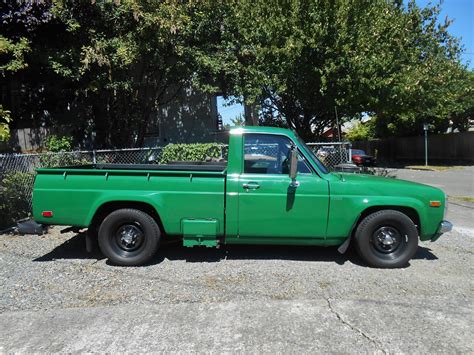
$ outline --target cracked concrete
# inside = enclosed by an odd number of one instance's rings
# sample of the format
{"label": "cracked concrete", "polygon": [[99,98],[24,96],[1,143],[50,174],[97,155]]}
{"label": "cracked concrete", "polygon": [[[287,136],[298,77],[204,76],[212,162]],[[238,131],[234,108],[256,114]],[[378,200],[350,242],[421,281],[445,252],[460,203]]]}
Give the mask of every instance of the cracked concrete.
{"label": "cracked concrete", "polygon": [[[448,303],[442,299],[430,300],[430,302],[407,299],[397,303],[381,303],[373,299],[329,301],[321,300],[235,302],[196,304],[187,303],[149,306],[124,306],[66,309],[31,312],[7,312],[0,315],[0,343],[5,351],[22,352],[122,352],[126,351],[231,352],[306,352],[313,352],[426,353],[472,353],[472,342],[468,336],[472,322],[471,303],[459,304]],[[406,322],[404,314],[410,314],[410,321]],[[452,313],[442,311],[449,309]]]}
{"label": "cracked concrete", "polygon": [[382,353],[386,354],[390,353],[387,350],[382,348],[382,344],[380,344],[373,338],[360,329],[344,319],[332,306],[330,298],[326,299],[329,309],[341,322],[341,323],[345,325],[353,331],[359,334],[366,339],[374,344]]}

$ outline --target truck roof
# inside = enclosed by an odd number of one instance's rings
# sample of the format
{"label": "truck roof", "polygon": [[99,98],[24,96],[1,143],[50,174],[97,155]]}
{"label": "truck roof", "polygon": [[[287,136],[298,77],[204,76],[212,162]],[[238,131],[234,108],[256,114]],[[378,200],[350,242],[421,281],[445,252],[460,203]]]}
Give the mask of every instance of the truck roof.
{"label": "truck roof", "polygon": [[244,126],[240,127],[235,127],[230,130],[230,134],[254,133],[266,133],[283,134],[287,135],[292,133],[293,132],[289,129],[276,127],[262,126]]}

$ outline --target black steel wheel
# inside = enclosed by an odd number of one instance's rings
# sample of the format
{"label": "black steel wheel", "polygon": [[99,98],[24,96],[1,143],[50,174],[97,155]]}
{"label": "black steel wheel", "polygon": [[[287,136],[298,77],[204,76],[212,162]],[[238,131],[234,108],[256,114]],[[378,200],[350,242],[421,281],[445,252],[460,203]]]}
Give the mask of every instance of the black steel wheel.
{"label": "black steel wheel", "polygon": [[356,249],[361,258],[370,266],[381,268],[396,268],[406,266],[416,252],[418,245],[418,233],[416,227],[411,219],[406,215],[399,211],[393,210],[382,210],[371,214],[364,218],[358,226],[355,233]]}
{"label": "black steel wheel", "polygon": [[119,209],[109,214],[104,220],[100,226],[98,236],[100,249],[109,260],[114,264],[126,266],[140,265],[145,263],[153,257],[157,251],[161,240],[161,232],[155,220],[150,216],[142,211],[134,209]]}

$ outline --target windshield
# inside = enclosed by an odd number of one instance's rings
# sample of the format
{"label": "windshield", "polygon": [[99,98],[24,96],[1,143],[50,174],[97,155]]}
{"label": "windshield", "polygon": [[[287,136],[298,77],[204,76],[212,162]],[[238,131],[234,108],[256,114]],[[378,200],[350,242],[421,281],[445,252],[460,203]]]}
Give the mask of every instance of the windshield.
{"label": "windshield", "polygon": [[352,151],[352,155],[365,155],[365,152],[363,150],[359,150],[353,149]]}
{"label": "windshield", "polygon": [[329,171],[325,165],[318,159],[314,153],[299,136],[298,136],[295,131],[295,136],[296,136],[304,151],[306,155],[310,156],[315,163],[316,163],[318,167],[324,174],[328,174],[330,172]]}

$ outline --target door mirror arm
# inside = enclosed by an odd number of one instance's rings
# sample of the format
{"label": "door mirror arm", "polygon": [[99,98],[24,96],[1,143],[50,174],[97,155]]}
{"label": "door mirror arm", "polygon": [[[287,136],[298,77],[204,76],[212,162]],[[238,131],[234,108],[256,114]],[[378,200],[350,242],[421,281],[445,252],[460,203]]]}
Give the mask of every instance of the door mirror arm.
{"label": "door mirror arm", "polygon": [[291,147],[290,154],[290,163],[289,176],[291,179],[290,187],[295,188],[299,186],[299,182],[297,181],[296,181],[298,166],[298,153],[297,149],[294,145]]}

